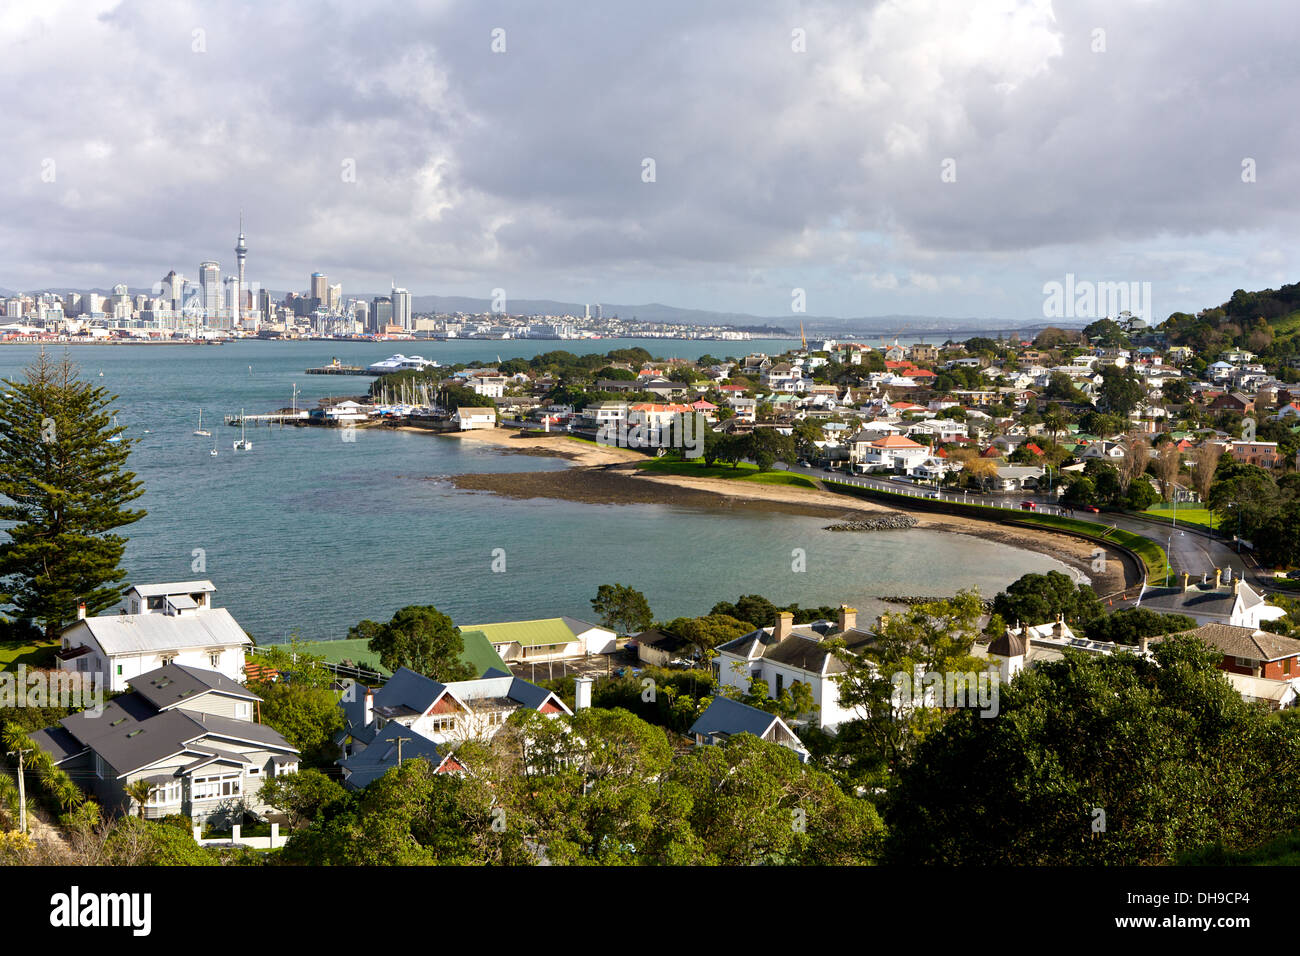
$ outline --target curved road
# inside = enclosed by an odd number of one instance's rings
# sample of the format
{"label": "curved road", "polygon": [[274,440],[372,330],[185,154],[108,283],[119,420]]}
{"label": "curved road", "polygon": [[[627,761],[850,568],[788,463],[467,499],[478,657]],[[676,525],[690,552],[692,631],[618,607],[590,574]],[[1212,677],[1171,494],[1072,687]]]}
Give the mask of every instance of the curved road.
{"label": "curved road", "polygon": [[[1036,513],[1074,517],[1138,534],[1157,544],[1168,553],[1173,573],[1171,583],[1185,572],[1198,581],[1203,574],[1213,579],[1215,569],[1231,567],[1235,576],[1244,572],[1251,583],[1267,589],[1258,572],[1258,567],[1249,552],[1238,553],[1236,544],[1229,540],[1213,538],[1207,530],[1194,525],[1178,525],[1128,514],[1105,512],[1095,513],[1062,505],[1047,495],[1036,493],[981,494],[960,492],[870,475],[848,475],[839,470],[831,473],[822,468],[795,465],[787,470],[817,480],[831,480],[925,498],[1005,508],[1010,511],[1022,511],[1021,502],[1034,501]],[[1164,581],[1150,581],[1151,586],[1163,586]]]}

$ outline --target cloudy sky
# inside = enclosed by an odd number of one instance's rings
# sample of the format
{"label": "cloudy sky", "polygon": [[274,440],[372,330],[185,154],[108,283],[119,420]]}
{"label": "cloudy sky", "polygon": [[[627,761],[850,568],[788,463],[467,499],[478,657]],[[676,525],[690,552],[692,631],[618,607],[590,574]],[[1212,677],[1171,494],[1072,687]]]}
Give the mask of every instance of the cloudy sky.
{"label": "cloudy sky", "polygon": [[807,314],[1042,317],[1046,281],[1150,281],[1156,318],[1221,302],[1233,292],[1296,281],[1300,147],[1294,116],[1300,7],[1284,2],[1025,0],[656,0],[652,2],[231,0],[7,0],[0,8],[0,66],[5,142],[0,155],[0,288],[147,286],[172,268],[192,278],[205,257],[230,268],[241,207],[250,246],[249,276],[274,289],[304,289],[316,269],[354,293],[382,291],[392,278],[417,294],[472,295],[641,303],[790,316],[793,288],[806,289]]}

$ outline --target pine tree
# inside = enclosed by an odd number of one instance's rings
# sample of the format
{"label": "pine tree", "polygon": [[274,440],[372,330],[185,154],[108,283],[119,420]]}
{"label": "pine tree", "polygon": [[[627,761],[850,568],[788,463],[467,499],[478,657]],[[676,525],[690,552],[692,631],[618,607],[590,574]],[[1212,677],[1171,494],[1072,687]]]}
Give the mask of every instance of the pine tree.
{"label": "pine tree", "polygon": [[123,432],[107,408],[117,397],[82,380],[68,355],[56,362],[43,352],[18,380],[3,380],[7,396],[0,400],[0,521],[13,523],[0,547],[0,603],[9,606],[18,618],[38,621],[51,641],[75,616],[77,604],[84,602],[90,615],[109,609],[121,599],[125,574],[119,567],[127,539],[111,532],[144,517],[145,511],[123,508],[143,493],[142,484],[125,468],[132,440],[109,441]]}

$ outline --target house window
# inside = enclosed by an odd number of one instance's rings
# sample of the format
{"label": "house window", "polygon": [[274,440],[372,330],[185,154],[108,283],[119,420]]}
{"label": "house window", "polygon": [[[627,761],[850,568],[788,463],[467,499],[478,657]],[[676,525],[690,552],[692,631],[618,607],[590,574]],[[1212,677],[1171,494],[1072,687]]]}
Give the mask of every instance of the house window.
{"label": "house window", "polygon": [[1287,658],[1284,662],[1284,673],[1288,674],[1292,674],[1292,667],[1294,658]]}
{"label": "house window", "polygon": [[250,715],[250,705],[246,702],[238,702],[235,709],[237,719],[248,719]]}
{"label": "house window", "polygon": [[220,663],[220,652],[209,654],[210,665],[214,668],[218,667]]}
{"label": "house window", "polygon": [[242,795],[242,780],[240,774],[225,774],[217,776],[194,777],[192,785],[192,799],[196,800],[234,797]]}
{"label": "house window", "polygon": [[116,667],[116,672],[117,676],[122,676],[123,672],[123,665],[119,664]]}
{"label": "house window", "polygon": [[153,807],[181,802],[181,783],[178,779],[156,786],[151,792],[146,805]]}
{"label": "house window", "polygon": [[166,600],[165,596],[160,596],[156,597],[147,597],[147,608],[150,610],[160,610],[164,608]]}

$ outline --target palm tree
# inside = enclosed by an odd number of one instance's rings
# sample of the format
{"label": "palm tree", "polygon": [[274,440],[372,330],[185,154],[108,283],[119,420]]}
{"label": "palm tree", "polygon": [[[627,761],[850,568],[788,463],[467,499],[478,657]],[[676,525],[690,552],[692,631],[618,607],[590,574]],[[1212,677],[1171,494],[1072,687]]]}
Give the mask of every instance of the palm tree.
{"label": "palm tree", "polygon": [[138,780],[123,787],[124,792],[139,808],[140,818],[144,820],[145,806],[156,789],[155,785],[146,780]]}

